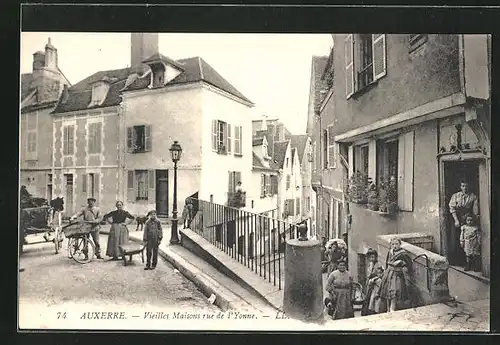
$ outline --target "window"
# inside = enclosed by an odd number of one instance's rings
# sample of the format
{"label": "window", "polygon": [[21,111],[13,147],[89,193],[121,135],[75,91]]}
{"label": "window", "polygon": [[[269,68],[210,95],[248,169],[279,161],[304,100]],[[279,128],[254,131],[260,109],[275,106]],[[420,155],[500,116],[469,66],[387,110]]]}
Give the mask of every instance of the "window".
{"label": "window", "polygon": [[328,131],[326,128],[323,132],[322,144],[323,152],[322,159],[323,157],[323,167],[324,169],[328,168]]}
{"label": "window", "polygon": [[90,123],[88,126],[88,153],[91,154],[101,153],[101,149],[102,129],[102,123],[98,122],[99,123]]}
{"label": "window", "polygon": [[328,163],[328,167],[332,168],[336,168],[335,145],[334,137],[333,126],[328,126],[328,157],[327,161]]}
{"label": "window", "polygon": [[74,154],[74,125],[68,125],[63,127],[63,154],[66,155],[70,155]]}
{"label": "window", "polygon": [[241,182],[241,172],[233,171],[229,171],[228,186],[228,192],[231,193],[235,193],[237,184],[239,182]]}
{"label": "window", "polygon": [[270,176],[271,184],[271,194],[273,195],[277,195],[278,193],[278,177],[279,176],[273,175]]}
{"label": "window", "polygon": [[346,97],[348,98],[356,92],[364,88],[382,77],[386,74],[386,34],[361,34],[357,35],[349,34],[344,41],[345,57]]}
{"label": "window", "polygon": [[265,175],[266,179],[265,180],[266,184],[265,191],[266,189],[266,193],[269,197],[270,196],[272,195],[271,184],[271,176],[269,175]]}
{"label": "window", "polygon": [[127,127],[127,152],[132,153],[139,153],[148,152],[152,150],[152,132],[151,125],[138,125],[140,126]]}
{"label": "window", "polygon": [[414,51],[425,43],[426,43],[428,36],[429,35],[423,34],[410,34],[409,37],[409,51],[410,53]]}
{"label": "window", "polygon": [[96,192],[96,186],[97,188],[95,181],[96,176],[94,173],[90,173],[88,177],[89,181],[89,197],[95,197],[97,193]]}
{"label": "window", "polygon": [[127,197],[128,201],[133,202],[141,200],[149,201],[150,202],[154,202],[155,198],[155,170],[129,170],[127,178]]}
{"label": "window", "polygon": [[101,82],[94,84],[92,88],[92,99],[89,105],[89,107],[99,105],[101,105],[105,99],[107,94],[108,89],[108,85],[102,82]]}
{"label": "window", "polygon": [[285,216],[293,216],[294,214],[295,209],[294,204],[294,199],[288,199],[286,200],[285,201],[285,208],[284,206],[285,212]]}
{"label": "window", "polygon": [[300,215],[301,211],[300,213],[300,198],[296,198],[295,200],[296,210],[295,215]]}
{"label": "window", "polygon": [[231,130],[231,126],[229,123],[227,126],[227,153],[231,153],[232,151],[232,145]]}
{"label": "window", "polygon": [[[212,120],[212,151],[222,154],[230,153],[231,149],[230,147],[232,138],[231,137],[231,126],[225,122],[218,120]],[[235,126],[236,135],[237,136],[238,128],[239,127]],[[236,138],[235,136],[234,142],[235,140],[235,154],[236,152]]]}
{"label": "window", "polygon": [[266,193],[266,176],[265,174],[261,174],[261,192],[260,194],[261,198],[264,198]]}
{"label": "window", "polygon": [[290,188],[291,180],[290,174],[287,174],[286,177],[286,189],[288,190]]}
{"label": "window", "polygon": [[235,155],[242,155],[242,126],[235,126],[235,136],[234,140],[235,144],[234,151]]}
{"label": "window", "polygon": [[37,133],[36,131],[32,131],[27,133],[27,140],[28,144],[27,146],[27,150],[29,153],[33,153],[36,152]]}
{"label": "window", "polygon": [[368,144],[363,144],[365,145],[360,145],[355,147],[354,150],[354,162],[353,160],[354,168],[354,172],[360,171],[358,172],[360,172],[364,175],[368,174],[369,162],[369,153]]}

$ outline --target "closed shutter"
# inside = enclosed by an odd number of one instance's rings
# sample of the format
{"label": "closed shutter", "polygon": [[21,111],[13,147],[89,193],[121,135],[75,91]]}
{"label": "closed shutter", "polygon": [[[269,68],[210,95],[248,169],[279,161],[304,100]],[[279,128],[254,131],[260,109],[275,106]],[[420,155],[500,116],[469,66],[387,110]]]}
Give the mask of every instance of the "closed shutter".
{"label": "closed shutter", "polygon": [[101,124],[100,122],[96,124],[95,143],[95,147],[96,153],[101,153],[101,149],[102,131],[102,122]]}
{"label": "closed shutter", "polygon": [[373,79],[376,80],[382,77],[386,74],[386,34],[373,34],[372,37],[373,66]]}
{"label": "closed shutter", "polygon": [[241,177],[241,172],[237,171],[239,172],[234,172],[235,176],[235,184],[239,183],[237,182],[242,182]]}
{"label": "closed shutter", "polygon": [[127,127],[127,151],[128,153],[132,153],[133,151],[134,142],[133,127]]}
{"label": "closed shutter", "polygon": [[152,127],[151,125],[147,125],[145,126],[144,135],[144,143],[145,151],[147,152],[152,151]]}
{"label": "closed shutter", "polygon": [[348,148],[348,159],[349,167],[348,174],[349,174],[348,178],[351,178],[354,174],[354,146],[352,145],[351,144]]}
{"label": "closed shutter", "polygon": [[212,120],[212,150],[216,152],[217,152],[217,120]]}
{"label": "closed shutter", "polygon": [[269,175],[265,175],[266,187],[266,194],[270,196],[271,194],[272,196],[271,181],[271,176]]}
{"label": "closed shutter", "polygon": [[368,177],[372,179],[372,181],[376,183],[376,167],[376,154],[377,144],[376,140],[370,140],[368,148]]}
{"label": "closed shutter", "polygon": [[233,172],[229,171],[228,174],[228,192],[230,193],[234,193],[235,189],[234,179],[234,175]]}
{"label": "closed shutter", "polygon": [[327,130],[328,132],[328,160],[327,158],[328,163],[328,167],[333,168],[337,167],[336,166],[335,147],[335,146],[333,127],[334,126],[328,126]]}
{"label": "closed shutter", "polygon": [[129,171],[128,170],[127,187],[127,200],[130,202],[134,202],[136,193],[135,192],[135,175],[133,170]]}
{"label": "closed shutter", "polygon": [[300,199],[298,198],[297,197],[295,202],[296,204],[296,215],[300,215],[301,211],[300,213]]}
{"label": "closed shutter", "polygon": [[242,126],[238,126],[239,128],[239,154],[243,155],[241,154],[243,153],[242,151]]}
{"label": "closed shutter", "polygon": [[231,129],[231,125],[229,124],[227,124],[227,148],[226,146],[227,153],[231,153],[232,151],[232,141],[231,134],[232,136]]}
{"label": "closed shutter", "polygon": [[240,136],[241,126],[235,126],[234,128],[235,132],[234,143],[234,153],[237,154],[241,154],[240,145]]}
{"label": "closed shutter", "polygon": [[82,174],[82,193],[87,193],[87,181],[88,175],[86,174]]}
{"label": "closed shutter", "polygon": [[350,97],[354,92],[354,39],[352,34],[348,34],[345,40],[345,67],[346,89],[346,98]]}
{"label": "closed shutter", "polygon": [[93,195],[95,199],[99,201],[101,196],[100,194],[101,192],[100,184],[100,180],[101,174],[98,172],[94,174],[94,193]]}
{"label": "closed shutter", "polygon": [[401,211],[413,211],[413,179],[414,157],[414,132],[412,131],[407,133],[400,135],[398,143],[398,174],[399,172],[398,181],[398,206]]}
{"label": "closed shutter", "polygon": [[265,174],[261,174],[261,194],[260,192],[261,197],[264,197],[265,195]]}
{"label": "closed shutter", "polygon": [[155,179],[155,170],[149,170],[148,173],[148,199],[149,203],[155,203],[156,201]]}
{"label": "closed shutter", "polygon": [[294,203],[294,199],[290,199],[289,202],[289,214],[293,216],[294,215],[295,215],[294,211],[295,211]]}

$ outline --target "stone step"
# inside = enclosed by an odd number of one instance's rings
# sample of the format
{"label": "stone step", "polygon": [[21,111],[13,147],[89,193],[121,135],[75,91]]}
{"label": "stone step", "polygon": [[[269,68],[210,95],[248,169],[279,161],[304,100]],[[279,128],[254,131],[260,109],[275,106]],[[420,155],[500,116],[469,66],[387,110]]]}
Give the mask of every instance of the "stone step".
{"label": "stone step", "polygon": [[488,299],[490,296],[490,288],[489,279],[476,272],[464,271],[462,267],[454,266],[449,266],[448,273],[448,283],[450,296],[459,301],[464,302]]}

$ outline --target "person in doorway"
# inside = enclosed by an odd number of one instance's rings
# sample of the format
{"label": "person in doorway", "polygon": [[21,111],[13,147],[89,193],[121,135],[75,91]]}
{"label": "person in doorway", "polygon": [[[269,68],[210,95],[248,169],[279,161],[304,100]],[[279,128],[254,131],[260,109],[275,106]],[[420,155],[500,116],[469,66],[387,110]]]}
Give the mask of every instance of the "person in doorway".
{"label": "person in doorway", "polygon": [[162,227],[160,222],[156,215],[156,211],[153,210],[148,213],[149,220],[146,223],[143,238],[143,243],[147,250],[147,261],[146,265],[145,270],[155,269],[157,265],[158,257],[158,248],[162,240],[163,234]]}
{"label": "person in doorway", "polygon": [[[131,215],[128,211],[124,210],[122,201],[116,201],[116,210],[110,212],[103,216],[103,218],[107,223],[111,224],[110,234],[109,232],[106,254],[107,256],[112,257],[112,260],[118,260],[121,255],[119,247],[120,246],[128,243],[129,239],[129,233],[127,225],[134,221],[135,217]],[[128,218],[129,222],[125,223]],[[111,218],[111,222],[109,221]]]}
{"label": "person in doorway", "polygon": [[466,256],[466,263],[464,269],[466,271],[475,270],[473,271],[479,272],[481,269],[480,265],[481,245],[481,236],[479,227],[475,225],[474,215],[470,214],[465,215],[466,224],[461,226],[460,244],[464,251]]}
{"label": "person in doorway", "polygon": [[378,266],[375,271],[376,275],[369,279],[368,283],[370,294],[365,297],[368,299],[368,311],[367,315],[371,315],[386,312],[386,305],[381,298],[379,294],[380,289],[382,280],[384,273],[384,269],[382,266]]}
{"label": "person in doorway", "polygon": [[236,186],[235,188],[235,192],[237,193],[241,193],[242,191],[242,182],[240,181],[238,181]]}
{"label": "person in doorway", "polygon": [[401,246],[401,240],[397,237],[393,237],[390,241],[391,248],[387,254],[386,267],[380,286],[379,295],[387,305],[390,312],[407,308],[411,306],[411,297],[409,273],[409,269],[412,263],[411,259],[404,249]]}
{"label": "person in doorway", "polygon": [[[82,216],[84,222],[91,224],[92,228],[89,234],[91,237],[95,245],[95,254],[98,259],[102,259],[99,240],[100,230],[100,223],[102,219],[99,208],[95,206],[96,199],[92,197],[87,199],[87,206],[83,208],[76,214],[71,217],[72,222],[73,221]],[[88,258],[88,241],[83,251],[86,261]]]}
{"label": "person in doorway", "polygon": [[336,241],[334,241],[331,246],[327,253],[328,257],[329,264],[328,269],[328,274],[330,274],[334,271],[338,269],[338,262],[343,258],[342,253]]}
{"label": "person in doorway", "polygon": [[332,318],[336,320],[354,317],[353,297],[354,293],[353,284],[353,279],[347,270],[347,266],[345,260],[338,261],[338,269],[329,274],[326,286],[326,289],[330,296],[325,299],[325,303]]}
{"label": "person in doorway", "polygon": [[383,266],[378,262],[378,254],[376,250],[369,248],[366,254],[368,261],[366,272],[365,300],[362,306],[361,313],[362,316],[373,314],[373,313],[369,308],[370,301],[370,297],[373,291],[374,285],[369,283],[373,278],[377,277],[379,267],[383,270]]}
{"label": "person in doorway", "polygon": [[460,182],[460,191],[452,195],[449,204],[449,209],[454,222],[455,231],[452,231],[452,244],[451,252],[454,253],[459,264],[464,262],[463,252],[459,245],[460,231],[460,227],[465,224],[465,220],[464,216],[467,214],[472,214],[478,217],[478,200],[476,195],[469,190],[469,184],[467,180],[463,179]]}

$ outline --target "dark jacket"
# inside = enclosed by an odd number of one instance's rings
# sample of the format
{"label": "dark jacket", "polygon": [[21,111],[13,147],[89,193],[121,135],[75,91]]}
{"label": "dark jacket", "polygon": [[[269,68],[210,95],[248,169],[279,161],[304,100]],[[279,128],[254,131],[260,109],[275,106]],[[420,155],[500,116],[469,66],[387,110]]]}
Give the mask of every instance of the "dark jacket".
{"label": "dark jacket", "polygon": [[159,242],[162,240],[163,234],[162,227],[160,221],[157,219],[150,219],[146,221],[145,226],[143,237],[143,241],[148,242]]}

